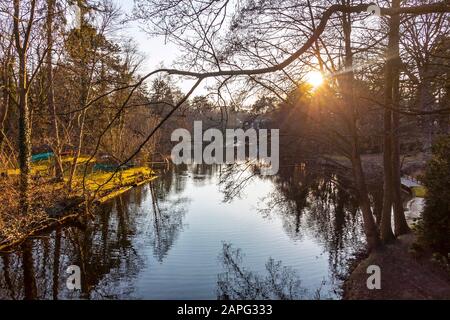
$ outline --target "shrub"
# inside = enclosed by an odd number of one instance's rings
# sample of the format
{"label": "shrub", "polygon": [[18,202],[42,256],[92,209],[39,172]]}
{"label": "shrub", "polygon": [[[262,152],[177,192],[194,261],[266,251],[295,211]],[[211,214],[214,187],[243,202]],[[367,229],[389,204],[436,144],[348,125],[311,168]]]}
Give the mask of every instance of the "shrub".
{"label": "shrub", "polygon": [[427,189],[421,232],[425,242],[435,250],[445,255],[450,254],[450,135],[440,139],[434,144],[432,152],[433,152],[432,158],[428,163],[424,178],[424,183]]}

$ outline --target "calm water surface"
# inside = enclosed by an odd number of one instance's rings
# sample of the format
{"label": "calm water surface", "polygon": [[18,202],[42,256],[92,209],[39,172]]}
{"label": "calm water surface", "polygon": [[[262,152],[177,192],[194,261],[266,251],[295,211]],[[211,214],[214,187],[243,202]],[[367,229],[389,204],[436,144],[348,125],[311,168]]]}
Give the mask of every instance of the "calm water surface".
{"label": "calm water surface", "polygon": [[[45,299],[252,299],[339,299],[341,279],[346,273],[348,259],[364,245],[360,217],[352,197],[345,191],[336,188],[331,177],[306,174],[304,168],[294,166],[283,170],[275,177],[261,177],[237,170],[227,172],[217,167],[176,167],[150,184],[133,190],[105,205],[88,226],[73,226],[59,229],[28,242],[16,252],[0,256],[0,299],[40,298]],[[71,265],[79,265],[82,271],[82,291],[69,291],[66,286],[66,268]]]}

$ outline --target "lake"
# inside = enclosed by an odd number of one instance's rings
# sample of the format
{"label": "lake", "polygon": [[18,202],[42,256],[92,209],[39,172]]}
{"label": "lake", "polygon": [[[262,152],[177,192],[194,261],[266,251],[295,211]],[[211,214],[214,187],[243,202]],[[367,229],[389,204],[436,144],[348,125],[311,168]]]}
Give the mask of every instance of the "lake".
{"label": "lake", "polygon": [[[260,176],[251,168],[242,165],[238,167],[198,166],[176,166],[147,185],[134,189],[102,206],[89,223],[62,227],[24,243],[16,252],[0,255],[0,299],[21,299],[25,298],[60,299],[340,299],[340,283],[347,273],[349,261],[355,253],[365,247],[361,217],[353,196],[341,186],[346,182],[336,184],[337,176],[317,170],[312,173],[304,165],[286,166],[276,177]],[[68,277],[67,268],[72,265],[80,266],[82,290],[68,290],[66,283]]]}

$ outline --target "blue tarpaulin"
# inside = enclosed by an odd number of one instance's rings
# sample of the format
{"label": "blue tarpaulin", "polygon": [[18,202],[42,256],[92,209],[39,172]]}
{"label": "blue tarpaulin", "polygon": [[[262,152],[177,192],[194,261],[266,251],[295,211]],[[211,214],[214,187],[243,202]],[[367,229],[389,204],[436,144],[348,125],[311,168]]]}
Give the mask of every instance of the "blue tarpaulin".
{"label": "blue tarpaulin", "polygon": [[37,154],[32,156],[31,159],[32,162],[36,162],[48,160],[54,156],[54,153],[52,152],[46,152],[48,153],[43,153]]}
{"label": "blue tarpaulin", "polygon": [[[108,164],[100,163],[96,163],[93,167],[93,171],[100,171],[111,172],[117,170],[119,166],[115,164]],[[124,165],[119,169],[123,170],[134,167],[134,165],[132,164],[127,164],[125,165]]]}
{"label": "blue tarpaulin", "polygon": [[109,164],[105,164],[97,163],[93,166],[93,170],[96,171],[104,171],[108,172],[115,171],[117,167],[117,165]]}

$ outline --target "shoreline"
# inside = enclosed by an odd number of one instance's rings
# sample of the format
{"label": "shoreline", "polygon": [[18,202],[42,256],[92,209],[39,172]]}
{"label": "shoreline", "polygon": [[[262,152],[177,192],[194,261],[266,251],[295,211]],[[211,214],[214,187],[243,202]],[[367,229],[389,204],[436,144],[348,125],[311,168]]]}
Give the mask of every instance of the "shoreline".
{"label": "shoreline", "polygon": [[[12,251],[28,239],[58,227],[64,226],[78,221],[86,212],[86,199],[82,199],[74,194],[74,196],[64,199],[64,202],[73,202],[72,204],[66,207],[62,208],[57,203],[50,207],[44,208],[48,215],[40,221],[31,221],[22,228],[29,230],[22,231],[25,233],[14,239],[9,239],[7,238],[0,241],[0,253],[7,253]],[[141,186],[158,178],[152,171],[150,175],[141,179],[131,180],[124,184],[118,185],[114,188],[109,188],[96,199],[92,202],[94,206],[98,206],[127,192],[134,188]],[[53,215],[49,213],[53,211]]]}
{"label": "shoreline", "polygon": [[[350,271],[346,280],[344,280],[342,287],[343,291],[342,300],[422,300],[429,299],[446,300],[450,299],[450,274],[441,266],[432,260],[432,253],[427,251],[422,252],[418,252],[413,249],[418,236],[412,232],[412,233],[398,237],[396,241],[372,252],[370,255],[356,263],[356,266]],[[381,275],[381,289],[377,290],[369,290],[367,287],[367,279],[371,274],[367,272],[367,268],[372,265],[376,265],[380,267]]]}

